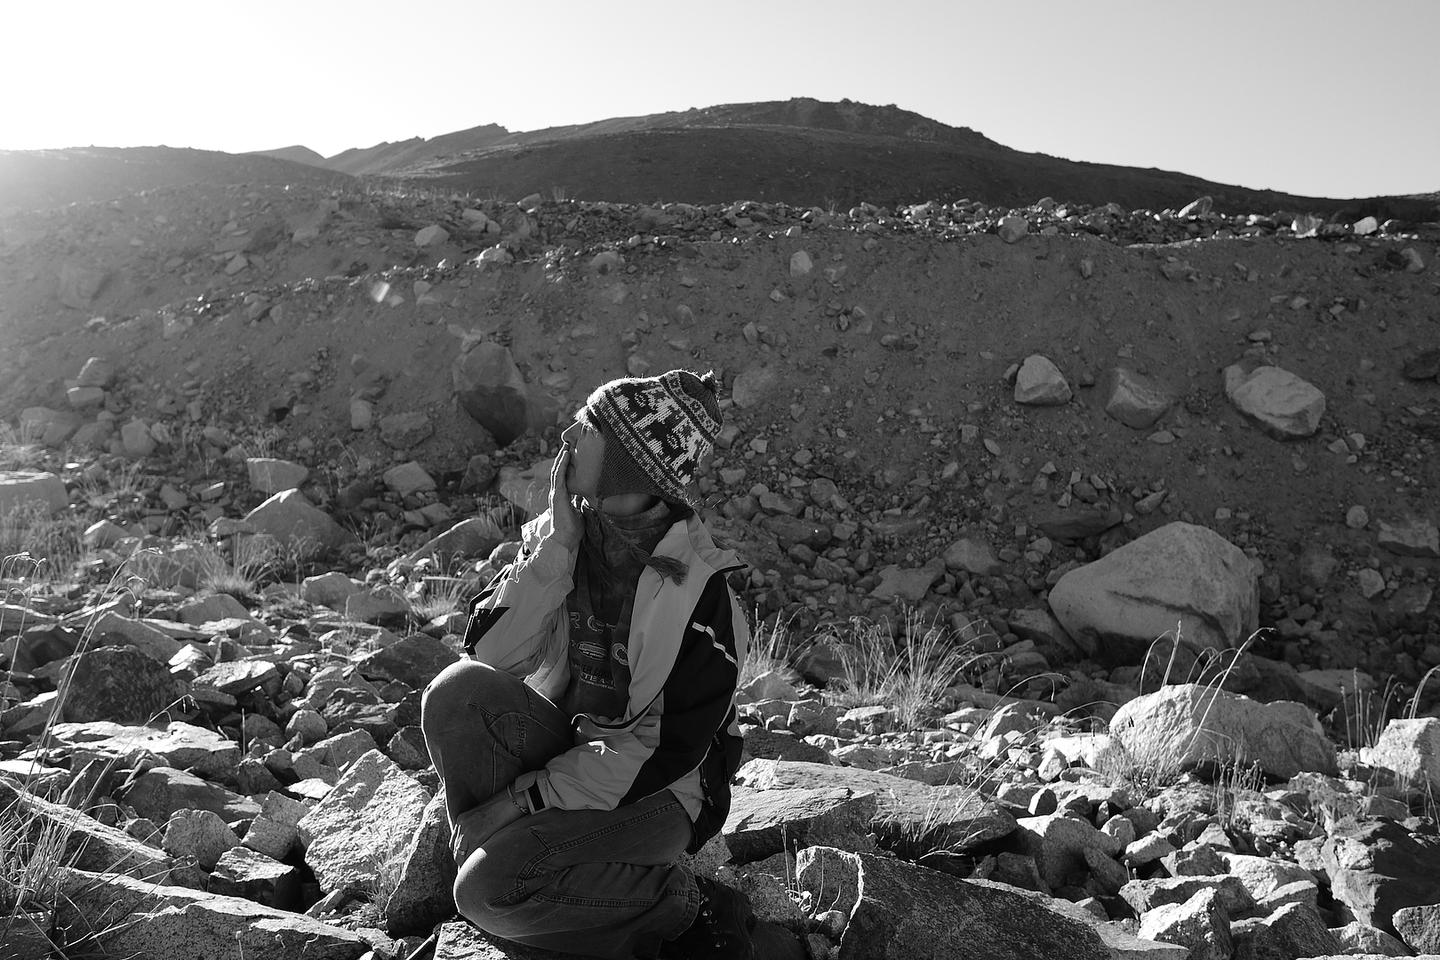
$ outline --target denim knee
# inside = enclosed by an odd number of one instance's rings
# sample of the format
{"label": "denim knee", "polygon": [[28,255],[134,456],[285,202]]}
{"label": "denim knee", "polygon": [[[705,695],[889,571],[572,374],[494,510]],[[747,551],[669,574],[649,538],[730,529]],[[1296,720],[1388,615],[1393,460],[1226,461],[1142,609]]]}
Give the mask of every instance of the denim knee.
{"label": "denim knee", "polygon": [[458,911],[476,925],[494,934],[504,936],[518,931],[510,930],[505,920],[514,910],[515,902],[522,892],[521,875],[531,863],[536,853],[536,841],[532,833],[522,826],[503,830],[489,839],[459,867],[453,891]]}
{"label": "denim knee", "polygon": [[492,701],[494,697],[487,694],[488,689],[502,685],[508,677],[487,664],[472,660],[464,659],[448,665],[427,685],[422,694],[422,728],[429,723],[444,723],[447,719],[464,712],[469,704]]}

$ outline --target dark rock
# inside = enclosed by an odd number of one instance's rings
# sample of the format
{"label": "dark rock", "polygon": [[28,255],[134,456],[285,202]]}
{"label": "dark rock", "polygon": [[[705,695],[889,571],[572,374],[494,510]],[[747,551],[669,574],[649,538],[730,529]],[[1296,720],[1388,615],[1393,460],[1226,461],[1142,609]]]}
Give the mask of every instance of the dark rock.
{"label": "dark rock", "polygon": [[809,845],[840,846],[851,851],[875,849],[868,830],[877,810],[874,794],[867,792],[857,793],[847,788],[798,789],[756,791],[735,788],[730,813],[721,833],[735,863],[751,863],[783,851]]}
{"label": "dark rock", "polygon": [[1395,911],[1403,907],[1420,906],[1440,902],[1440,836],[1413,833],[1398,823],[1386,819],[1359,823],[1343,823],[1335,827],[1320,849],[1321,864],[1329,878],[1333,898],[1348,907],[1358,921],[1393,934],[1397,933],[1392,921]]}
{"label": "dark rock", "polygon": [[111,720],[120,723],[145,724],[174,704],[185,692],[185,684],[175,679],[165,664],[156,661],[130,646],[120,647],[103,647],[87,651],[77,658],[69,694],[64,703],[63,719],[72,722]]}
{"label": "dark rock", "polygon": [[454,649],[437,639],[424,634],[413,634],[363,657],[357,664],[360,674],[373,681],[397,680],[413,689],[422,689],[448,665],[461,658]]}
{"label": "dark rock", "polygon": [[1090,507],[1073,506],[1069,508],[1052,511],[1037,520],[1036,525],[1046,536],[1056,540],[1078,540],[1101,534],[1123,522],[1123,514],[1118,507],[1111,505],[1101,505]]}
{"label": "dark rock", "polygon": [[1315,908],[1303,903],[1288,903],[1264,918],[1241,920],[1232,925],[1231,930],[1234,948],[1234,960],[1293,960],[1298,957],[1327,957],[1341,953],[1341,942],[1325,925]]}
{"label": "dark rock", "polygon": [[797,862],[799,886],[811,895],[811,902],[829,905],[850,917],[839,944],[839,960],[1032,960],[1041,956],[1047,960],[1105,959],[1142,953],[1154,960],[1183,960],[1185,949],[1139,940],[1102,923],[1079,906],[985,880],[965,880],[899,860],[823,847],[808,847],[801,851]]}

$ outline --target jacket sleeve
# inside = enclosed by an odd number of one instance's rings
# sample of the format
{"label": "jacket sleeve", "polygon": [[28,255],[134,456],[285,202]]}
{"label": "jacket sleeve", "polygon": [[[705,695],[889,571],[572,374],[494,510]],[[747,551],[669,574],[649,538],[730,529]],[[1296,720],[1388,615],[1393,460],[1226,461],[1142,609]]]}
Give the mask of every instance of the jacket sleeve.
{"label": "jacket sleeve", "polygon": [[[610,726],[584,719],[577,726],[577,746],[551,760],[544,769],[523,775],[515,784],[532,812],[552,806],[568,809],[612,809],[659,792],[700,765],[731,709],[748,630],[722,573],[712,574],[690,616],[683,623],[657,624],[644,633],[632,630],[630,648],[632,675],[628,716]],[[673,637],[653,636],[655,630],[680,630],[678,646]]]}
{"label": "jacket sleeve", "polygon": [[469,604],[469,616],[464,641],[465,648],[477,659],[514,676],[526,677],[549,665],[564,664],[565,629],[561,629],[566,600],[572,588],[576,553],[555,539],[549,511],[527,524],[523,532],[521,553]]}

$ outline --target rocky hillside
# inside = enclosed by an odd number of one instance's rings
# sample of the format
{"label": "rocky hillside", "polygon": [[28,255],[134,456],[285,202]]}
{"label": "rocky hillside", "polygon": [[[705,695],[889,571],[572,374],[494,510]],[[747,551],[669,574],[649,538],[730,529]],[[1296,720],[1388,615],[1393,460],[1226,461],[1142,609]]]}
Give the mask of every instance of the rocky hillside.
{"label": "rocky hillside", "polygon": [[0,417],[6,422],[0,548],[55,558],[47,568],[9,560],[0,617],[0,813],[35,830],[80,807],[73,851],[42,892],[0,901],[26,932],[55,918],[76,939],[125,913],[146,921],[104,935],[118,952],[168,957],[179,942],[261,955],[404,956],[435,931],[438,956],[536,956],[450,925],[445,827],[417,724],[419,690],[457,652],[457,602],[513,554],[516,526],[541,500],[557,429],[599,381],[674,367],[715,368],[724,383],[727,428],[706,480],[714,526],[752,565],[737,582],[773,670],[755,669],[742,695],[749,755],[730,822],[697,864],[747,887],[761,912],[809,933],[816,956],[1168,956],[1326,956],[1350,952],[1434,952],[1440,729],[1437,486],[1440,354],[1436,224],[1226,213],[1204,198],[1172,214],[1030,197],[1024,207],[942,202],[834,209],[773,203],[619,205],[527,196],[517,204],[374,186],[252,157],[231,176],[190,167],[60,207],[38,202],[0,218]]}
{"label": "rocky hillside", "polygon": [[[1090,163],[1013,150],[965,127],[955,128],[899,107],[797,98],[786,101],[740,103],[519,132],[491,124],[447,134],[347,150],[318,164],[343,173],[405,178],[427,188],[467,193],[476,198],[516,200],[538,190],[549,196],[641,204],[661,200],[711,204],[744,199],[835,209],[867,202],[891,206],[934,200],[970,199],[1006,206],[1023,205],[1045,194],[1095,206],[1115,202],[1130,208],[1178,208],[1199,195],[1211,196],[1217,209],[1236,214],[1280,209],[1319,212],[1354,221],[1366,215],[1424,221],[1436,217],[1436,200],[1425,197],[1385,197],[1351,200],[1305,197],[1212,182],[1177,172]],[[303,159],[291,153],[275,153],[287,159]]]}

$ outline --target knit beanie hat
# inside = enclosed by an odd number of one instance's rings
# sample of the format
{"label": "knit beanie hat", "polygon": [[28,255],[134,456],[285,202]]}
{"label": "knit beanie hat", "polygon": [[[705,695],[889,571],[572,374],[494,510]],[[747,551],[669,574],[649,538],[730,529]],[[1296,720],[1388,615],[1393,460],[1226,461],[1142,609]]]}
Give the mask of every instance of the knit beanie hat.
{"label": "knit beanie hat", "polygon": [[673,502],[693,506],[699,499],[695,486],[699,467],[711,450],[721,428],[722,420],[716,395],[718,383],[712,371],[699,375],[683,370],[673,370],[655,377],[617,379],[604,384],[591,393],[578,416],[601,433],[606,442],[596,494],[601,498],[622,493],[649,493]]}

